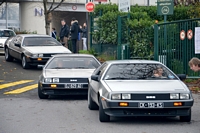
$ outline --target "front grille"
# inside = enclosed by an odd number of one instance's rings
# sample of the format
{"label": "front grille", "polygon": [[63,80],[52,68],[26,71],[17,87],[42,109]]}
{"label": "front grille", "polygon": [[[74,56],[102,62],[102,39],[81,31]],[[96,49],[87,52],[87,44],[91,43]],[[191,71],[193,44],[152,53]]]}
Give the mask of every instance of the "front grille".
{"label": "front grille", "polygon": [[170,100],[170,94],[131,94],[131,100]]}
{"label": "front grille", "polygon": [[59,78],[59,83],[88,83],[88,78]]}

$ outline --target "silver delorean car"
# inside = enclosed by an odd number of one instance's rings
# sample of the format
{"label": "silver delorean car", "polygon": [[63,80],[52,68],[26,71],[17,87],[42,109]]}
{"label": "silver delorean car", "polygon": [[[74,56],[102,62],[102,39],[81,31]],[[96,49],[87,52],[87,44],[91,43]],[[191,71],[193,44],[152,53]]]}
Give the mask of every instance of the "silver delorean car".
{"label": "silver delorean car", "polygon": [[46,99],[51,95],[87,95],[88,91],[88,83],[93,72],[93,71],[101,65],[99,61],[92,55],[82,54],[62,54],[60,55],[54,55],[46,64],[43,68],[43,72],[42,73],[39,77],[38,88],[38,95],[40,99]]}
{"label": "silver delorean car", "polygon": [[116,61],[108,61],[102,64],[99,68],[95,70],[91,77],[89,84],[88,91],[88,106],[90,110],[99,109],[99,120],[102,122],[106,122],[110,121],[110,117],[142,116],[165,116],[169,117],[173,116],[179,116],[181,121],[188,122],[191,120],[191,108],[194,102],[191,91],[189,89],[181,80],[186,78],[186,74],[174,74],[171,70],[161,63],[156,61],[142,60],[120,60]]}

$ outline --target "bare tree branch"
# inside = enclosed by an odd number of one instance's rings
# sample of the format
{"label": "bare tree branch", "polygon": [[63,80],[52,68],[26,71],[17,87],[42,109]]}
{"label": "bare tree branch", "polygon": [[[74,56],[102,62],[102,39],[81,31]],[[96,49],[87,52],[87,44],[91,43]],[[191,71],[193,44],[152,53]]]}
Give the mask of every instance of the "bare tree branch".
{"label": "bare tree branch", "polygon": [[5,1],[6,3],[6,0],[2,0],[4,1],[0,2],[0,7]]}
{"label": "bare tree branch", "polygon": [[61,0],[59,4],[52,9],[47,12],[52,12],[53,11],[61,5],[65,0]]}
{"label": "bare tree branch", "polygon": [[55,0],[52,1],[54,2],[52,2],[50,7],[48,11],[50,11],[52,8],[55,2]]}

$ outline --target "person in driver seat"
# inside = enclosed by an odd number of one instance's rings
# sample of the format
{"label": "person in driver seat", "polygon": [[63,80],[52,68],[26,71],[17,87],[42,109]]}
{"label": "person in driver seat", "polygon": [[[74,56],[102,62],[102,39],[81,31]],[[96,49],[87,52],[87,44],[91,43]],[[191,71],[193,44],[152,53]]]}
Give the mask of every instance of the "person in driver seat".
{"label": "person in driver seat", "polygon": [[157,77],[163,77],[163,69],[161,68],[156,68],[158,69],[154,70],[154,75],[152,76]]}

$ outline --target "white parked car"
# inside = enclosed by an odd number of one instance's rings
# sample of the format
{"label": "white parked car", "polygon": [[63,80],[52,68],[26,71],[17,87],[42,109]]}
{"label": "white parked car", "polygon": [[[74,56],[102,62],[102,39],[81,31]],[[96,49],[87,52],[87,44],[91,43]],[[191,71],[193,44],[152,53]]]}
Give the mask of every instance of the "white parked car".
{"label": "white parked car", "polygon": [[5,42],[8,38],[16,35],[14,31],[10,29],[0,29],[0,54],[4,54],[4,44]]}

